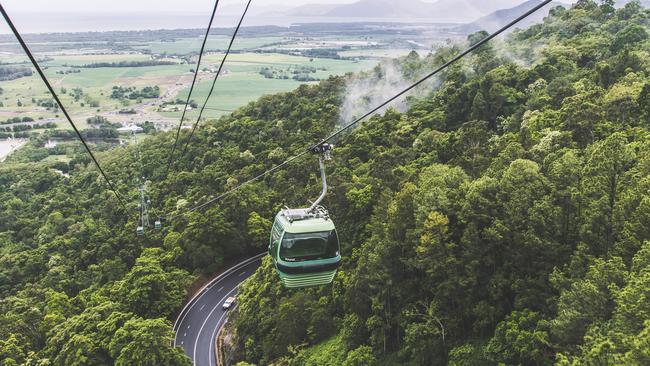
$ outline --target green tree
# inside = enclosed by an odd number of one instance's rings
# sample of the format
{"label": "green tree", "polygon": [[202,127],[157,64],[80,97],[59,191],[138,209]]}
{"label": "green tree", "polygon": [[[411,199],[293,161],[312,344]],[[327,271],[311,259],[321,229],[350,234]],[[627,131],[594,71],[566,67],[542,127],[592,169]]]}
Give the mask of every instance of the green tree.
{"label": "green tree", "polygon": [[492,361],[490,361],[484,351],[484,346],[480,344],[471,344],[467,343],[456,347],[451,350],[449,354],[449,360],[448,364],[451,366],[485,366],[492,365]]}
{"label": "green tree", "polygon": [[505,320],[499,323],[496,328],[494,337],[489,342],[486,347],[486,351],[489,356],[494,362],[508,364],[518,364],[539,365],[543,364],[547,354],[550,350],[551,345],[549,339],[548,333],[542,323],[540,327],[541,315],[532,311],[526,310],[513,312],[507,316]]}
{"label": "green tree", "polygon": [[268,236],[272,225],[271,221],[261,216],[256,212],[252,212],[249,216],[247,223],[248,231],[249,236],[257,243],[264,243],[268,240]]}
{"label": "green tree", "polygon": [[630,24],[617,33],[615,37],[614,41],[612,45],[612,51],[617,52],[625,48],[644,41],[648,39],[648,33],[645,28],[639,25],[635,24]]}
{"label": "green tree", "polygon": [[439,317],[438,312],[434,303],[422,307],[424,311],[420,312],[412,310],[405,311],[405,317],[411,320],[405,327],[403,353],[407,354],[409,360],[418,365],[432,365],[444,363],[447,355],[447,346],[446,342],[447,330]]}
{"label": "green tree", "polygon": [[585,278],[571,284],[570,288],[561,293],[557,305],[557,315],[551,322],[550,334],[563,344],[568,346],[580,344],[587,329],[595,323],[603,322],[610,317],[614,309],[614,298],[625,282],[627,273],[624,264],[620,258],[615,257],[607,261],[598,259],[591,265]]}
{"label": "green tree", "polygon": [[615,6],[615,0],[602,0],[600,1],[601,3],[600,8],[604,15],[609,16],[610,16],[614,14],[616,10],[614,6]]}
{"label": "green tree", "polygon": [[[492,45],[490,44],[485,44],[478,49],[474,54],[476,60],[473,64],[475,72],[478,74],[482,74],[492,69],[498,65],[500,61]],[[468,36],[467,40],[470,46],[473,46],[488,36],[488,32],[484,31],[479,31]]]}
{"label": "green tree", "polygon": [[56,365],[86,366],[97,365],[109,365],[110,362],[98,341],[90,336],[83,334],[74,334],[66,343],[59,353],[55,356],[53,363]]}
{"label": "green tree", "polygon": [[638,97],[637,103],[640,107],[641,111],[641,115],[642,121],[646,122],[644,125],[647,125],[647,120],[650,121],[650,83],[646,83],[643,88]]}
{"label": "green tree", "polygon": [[650,321],[646,320],[642,331],[637,335],[630,338],[630,350],[625,355],[623,363],[631,365],[644,365],[650,363]]}
{"label": "green tree", "polygon": [[367,346],[361,346],[349,352],[345,360],[342,365],[345,366],[373,366],[376,362],[376,360],[371,347]]}
{"label": "green tree", "polygon": [[185,354],[181,348],[171,348],[169,344],[173,336],[171,325],[163,319],[139,319],[135,318],[126,322],[123,327],[116,331],[114,338],[110,341],[109,350],[111,355],[115,360],[115,365],[119,366],[136,365],[144,366],[149,365],[192,365],[191,360]]}
{"label": "green tree", "polygon": [[616,133],[592,145],[587,151],[587,157],[583,172],[582,191],[587,199],[583,214],[581,229],[583,240],[590,245],[595,254],[606,254],[614,245],[615,241],[618,237],[618,228],[615,221],[615,212],[620,196],[621,184],[623,184],[623,175],[630,167],[631,162],[634,157],[634,153],[628,145],[626,138],[623,134]]}
{"label": "green tree", "polygon": [[25,350],[21,347],[21,343],[15,335],[10,335],[8,339],[4,340],[0,340],[0,365],[5,366],[13,365],[17,365],[22,364],[26,356]]}
{"label": "green tree", "polygon": [[150,317],[158,315],[168,316],[179,307],[186,295],[186,287],[192,279],[187,272],[174,267],[165,262],[162,250],[152,248],[144,251],[128,274],[120,281],[116,283],[114,289],[115,301],[124,303],[130,310],[143,317]]}

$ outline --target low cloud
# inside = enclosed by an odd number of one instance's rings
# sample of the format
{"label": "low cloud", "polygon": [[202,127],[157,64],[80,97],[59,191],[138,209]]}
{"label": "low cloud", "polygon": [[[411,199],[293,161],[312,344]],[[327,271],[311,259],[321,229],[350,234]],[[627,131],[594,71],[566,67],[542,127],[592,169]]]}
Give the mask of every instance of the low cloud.
{"label": "low cloud", "polygon": [[[431,70],[426,70],[419,75],[406,78],[402,60],[394,60],[381,63],[371,71],[353,76],[347,83],[344,99],[341,107],[340,118],[341,125],[346,125],[368,112],[408,87]],[[404,113],[408,108],[407,96],[414,95],[422,97],[439,85],[435,77],[378,110],[377,114],[383,114],[387,109],[392,108]]]}

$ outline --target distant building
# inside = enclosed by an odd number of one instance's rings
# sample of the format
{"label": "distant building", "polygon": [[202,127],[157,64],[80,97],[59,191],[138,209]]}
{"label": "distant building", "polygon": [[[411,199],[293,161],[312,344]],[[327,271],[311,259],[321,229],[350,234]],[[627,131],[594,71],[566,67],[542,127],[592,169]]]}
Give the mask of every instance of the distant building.
{"label": "distant building", "polygon": [[122,127],[117,129],[118,133],[141,133],[144,131],[143,128],[140,127],[135,125],[129,125],[131,126]]}
{"label": "distant building", "polygon": [[48,149],[51,149],[57,146],[58,145],[57,141],[49,140],[48,140],[44,147]]}
{"label": "distant building", "polygon": [[54,172],[64,177],[68,178],[71,176],[67,173],[65,173],[62,171],[57,169],[53,169]]}

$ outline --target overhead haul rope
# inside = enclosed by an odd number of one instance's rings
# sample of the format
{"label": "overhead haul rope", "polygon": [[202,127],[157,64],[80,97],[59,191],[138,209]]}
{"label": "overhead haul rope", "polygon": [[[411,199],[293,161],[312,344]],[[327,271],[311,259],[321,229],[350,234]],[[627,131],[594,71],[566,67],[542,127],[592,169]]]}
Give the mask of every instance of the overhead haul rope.
{"label": "overhead haul rope", "polygon": [[215,108],[211,107],[205,107],[204,109],[217,111],[222,112],[230,113],[235,111],[231,109],[229,109]]}
{"label": "overhead haul rope", "polygon": [[170,169],[173,162],[173,158],[177,145],[180,134],[187,109],[190,102],[193,90],[199,73],[201,61],[202,59],[207,41],[215,16],[219,2],[219,0],[216,0],[214,5],[206,32],[202,42],[201,48],[199,54],[196,68],[194,74],[193,79],[182,113],[178,128],[176,134],[174,142],[173,147],[169,156],[168,163],[164,177],[167,177]]}
{"label": "overhead haul rope", "polygon": [[199,124],[204,111],[209,100],[214,90],[217,81],[225,63],[231,51],[234,42],[245,17],[247,13],[252,0],[248,0],[247,4],[242,14],[231,38],[226,52],[221,60],[219,67],[215,76],[208,94],[196,120],[189,136],[179,157],[179,161],[184,156],[195,132]]}
{"label": "overhead haul rope", "polygon": [[84,147],[113,193],[114,193],[122,207],[126,210],[126,205],[123,199],[114,186],[104,171],[87,144],[76,125],[75,125],[70,116],[36,60],[6,11],[0,3],[0,11],[15,36],[36,70],[42,80],[55,100],[79,139],[80,139]]}
{"label": "overhead haul rope", "polygon": [[219,201],[246,186],[290,164],[294,161],[315,150],[323,144],[329,142],[334,138],[361,122],[362,120],[376,112],[390,103],[463,58],[485,44],[550,3],[553,0],[545,0],[538,5],[523,14],[495,32],[487,36],[477,43],[471,46],[435,70],[420,79],[414,83],[360,117],[326,137],[318,143],[311,145],[307,148],[303,149],[295,155],[281,163],[269,169],[258,175],[253,177],[231,189],[197,206],[187,209],[183,212],[168,217],[169,220],[180,216],[185,213],[200,210]]}

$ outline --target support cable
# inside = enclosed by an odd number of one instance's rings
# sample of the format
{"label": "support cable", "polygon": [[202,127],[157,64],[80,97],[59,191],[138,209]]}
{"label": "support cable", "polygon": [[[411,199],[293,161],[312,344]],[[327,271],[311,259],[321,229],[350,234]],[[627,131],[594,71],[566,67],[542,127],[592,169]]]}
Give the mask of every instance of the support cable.
{"label": "support cable", "polygon": [[236,38],[240,28],[247,13],[252,0],[248,0],[247,4],[241,16],[232,36],[226,52],[223,57],[220,63],[219,67],[215,76],[208,94],[196,120],[189,136],[179,157],[179,161],[184,156],[187,150],[188,146],[191,141],[200,121],[207,104],[214,90],[217,81],[225,63],[231,51],[234,41]]}
{"label": "support cable", "polygon": [[307,154],[317,150],[322,145],[330,141],[356,125],[364,119],[429,79],[463,58],[510,28],[539,10],[553,1],[551,0],[544,0],[538,5],[526,12],[497,31],[487,36],[450,60],[414,83],[360,117],[326,137],[318,143],[312,145],[298,153],[292,157],[277,165],[223,193],[216,197],[209,200],[204,203],[186,210],[185,211],[167,218],[172,219],[180,216],[184,213],[200,210],[219,201],[246,186],[288,165]]}
{"label": "support cable", "polygon": [[356,125],[367,117],[371,115],[395,100],[410,91],[424,82],[447,68],[490,41],[513,26],[534,13],[551,2],[553,0],[544,0],[543,2],[526,12],[494,33],[487,36],[477,43],[456,56],[435,70],[420,79],[408,87],[382,103],[368,112],[342,128],[333,133],[318,143],[309,147],[311,149],[325,142],[329,142],[334,138]]}
{"label": "support cable", "polygon": [[201,61],[203,56],[209,34],[215,17],[219,2],[219,0],[216,0],[214,5],[207,29],[203,40],[199,54],[197,63],[194,74],[192,83],[183,109],[182,114],[176,134],[173,146],[169,156],[168,163],[164,177],[167,177],[170,169],[173,162],[173,158],[177,145],[185,116],[188,106],[190,102],[193,90],[196,83],[200,68]]}

